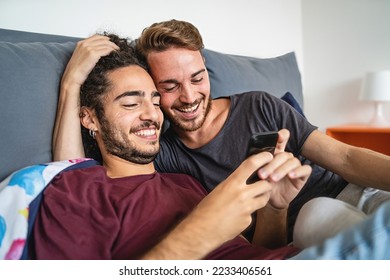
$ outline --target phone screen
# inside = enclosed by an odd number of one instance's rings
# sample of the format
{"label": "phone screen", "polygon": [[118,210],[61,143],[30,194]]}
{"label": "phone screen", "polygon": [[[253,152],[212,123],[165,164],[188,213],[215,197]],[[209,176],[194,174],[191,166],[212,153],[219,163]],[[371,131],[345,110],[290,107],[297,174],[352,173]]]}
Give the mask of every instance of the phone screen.
{"label": "phone screen", "polygon": [[267,151],[271,153],[274,153],[277,142],[278,136],[278,132],[270,131],[272,132],[260,133],[259,133],[252,135],[249,141],[247,151],[247,157],[256,153]]}
{"label": "phone screen", "polygon": [[[270,131],[272,132],[259,133],[252,135],[249,141],[247,149],[247,157],[251,156],[251,155],[265,151],[269,152],[273,154],[274,153],[277,142],[278,136],[278,132],[274,131]],[[246,184],[251,184],[259,180],[259,178],[257,174],[257,170],[247,179]]]}

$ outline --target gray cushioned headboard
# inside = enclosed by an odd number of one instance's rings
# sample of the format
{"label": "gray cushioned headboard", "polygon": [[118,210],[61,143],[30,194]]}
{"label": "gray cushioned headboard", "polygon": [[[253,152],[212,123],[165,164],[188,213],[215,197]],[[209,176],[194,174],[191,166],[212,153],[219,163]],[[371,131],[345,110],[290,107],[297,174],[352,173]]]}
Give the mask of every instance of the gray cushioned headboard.
{"label": "gray cushioned headboard", "polygon": [[[51,145],[52,132],[54,124],[61,76],[79,38],[55,35],[0,29],[0,165],[0,182],[12,172],[29,165],[44,163],[52,160]],[[299,70],[295,58],[295,53],[291,53],[274,58],[263,59],[225,54],[209,50],[204,50],[207,68],[210,74],[210,80],[213,98],[215,97],[252,90],[264,90],[279,97],[287,91],[292,93],[300,106],[303,106],[302,89]]]}
{"label": "gray cushioned headboard", "polygon": [[303,98],[301,78],[296,59],[295,53],[291,52],[277,57],[269,58],[259,58],[236,55],[229,55],[206,49],[203,52],[210,77],[211,91],[214,98],[221,96],[225,96],[238,93],[260,90],[270,93],[275,96],[282,97],[286,92],[290,92],[303,110]]}
{"label": "gray cushioned headboard", "polygon": [[51,42],[62,43],[71,41],[72,42],[77,42],[77,41],[81,40],[81,38],[73,37],[58,35],[38,33],[32,32],[20,31],[16,30],[2,29],[0,27],[0,41],[11,42],[11,43],[28,42]]}
{"label": "gray cushioned headboard", "polygon": [[79,38],[0,29],[0,134],[0,180],[2,180],[13,171],[29,165],[51,161],[51,140],[58,98],[59,84],[64,69]]}

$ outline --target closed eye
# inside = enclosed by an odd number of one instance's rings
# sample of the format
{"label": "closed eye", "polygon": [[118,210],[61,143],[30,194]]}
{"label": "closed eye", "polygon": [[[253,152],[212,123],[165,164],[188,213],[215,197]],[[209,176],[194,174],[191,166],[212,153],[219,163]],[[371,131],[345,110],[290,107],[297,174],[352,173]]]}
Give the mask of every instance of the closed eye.
{"label": "closed eye", "polygon": [[203,77],[198,79],[193,79],[192,82],[195,83],[200,83],[203,79]]}
{"label": "closed eye", "polygon": [[130,109],[136,108],[138,105],[139,104],[124,104],[123,107]]}
{"label": "closed eye", "polygon": [[171,92],[178,88],[178,85],[176,85],[172,87],[166,87],[162,89],[166,92]]}
{"label": "closed eye", "polygon": [[153,101],[153,105],[156,107],[160,107],[161,106],[160,101],[160,97],[159,97],[154,100]]}
{"label": "closed eye", "polygon": [[161,94],[157,91],[155,91],[152,95],[152,101],[154,106],[160,108],[160,106]]}

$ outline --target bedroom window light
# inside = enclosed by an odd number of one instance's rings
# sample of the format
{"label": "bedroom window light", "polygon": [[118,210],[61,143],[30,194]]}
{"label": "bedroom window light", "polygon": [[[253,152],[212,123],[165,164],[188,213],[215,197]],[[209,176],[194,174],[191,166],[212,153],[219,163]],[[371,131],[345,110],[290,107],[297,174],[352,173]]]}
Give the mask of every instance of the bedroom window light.
{"label": "bedroom window light", "polygon": [[366,73],[365,77],[362,84],[360,95],[360,100],[366,100],[375,102],[375,114],[369,123],[370,126],[381,127],[386,127],[390,126],[389,122],[385,117],[383,113],[383,107],[382,109],[383,102],[390,102],[390,70],[383,70],[385,71],[371,72]]}

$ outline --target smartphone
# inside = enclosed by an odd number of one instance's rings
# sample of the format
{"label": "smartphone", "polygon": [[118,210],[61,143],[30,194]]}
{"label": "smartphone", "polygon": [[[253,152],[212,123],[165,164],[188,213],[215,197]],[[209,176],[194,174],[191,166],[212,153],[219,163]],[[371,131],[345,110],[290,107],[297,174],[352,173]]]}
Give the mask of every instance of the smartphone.
{"label": "smartphone", "polygon": [[[270,131],[272,132],[257,133],[251,136],[249,140],[247,149],[246,158],[254,154],[266,151],[271,153],[273,154],[275,150],[278,138],[278,132],[276,131]],[[259,180],[257,173],[257,171],[256,171],[247,179],[246,184],[251,184]]]}

